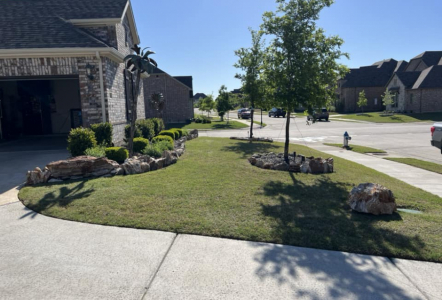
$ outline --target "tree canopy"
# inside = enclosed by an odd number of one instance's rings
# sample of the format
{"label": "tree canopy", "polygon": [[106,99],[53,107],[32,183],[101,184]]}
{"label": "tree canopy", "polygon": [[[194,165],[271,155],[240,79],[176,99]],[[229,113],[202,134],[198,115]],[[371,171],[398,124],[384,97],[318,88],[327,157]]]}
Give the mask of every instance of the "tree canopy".
{"label": "tree canopy", "polygon": [[220,89],[219,90],[219,94],[217,98],[215,103],[215,107],[221,119],[221,121],[224,121],[224,117],[225,113],[232,109],[233,109],[233,107],[230,101],[229,94],[225,85],[222,85]]}

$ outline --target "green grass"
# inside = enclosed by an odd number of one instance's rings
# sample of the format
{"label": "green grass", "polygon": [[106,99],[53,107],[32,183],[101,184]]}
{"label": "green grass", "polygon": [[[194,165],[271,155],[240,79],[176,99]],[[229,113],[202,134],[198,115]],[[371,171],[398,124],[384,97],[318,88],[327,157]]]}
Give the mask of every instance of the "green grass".
{"label": "green grass", "polygon": [[[258,125],[261,126],[261,122],[259,121],[253,121],[253,123]],[[262,125],[262,127],[266,127],[267,125],[267,124],[263,122]]]}
{"label": "green grass", "polygon": [[[362,146],[356,145],[352,145],[347,148],[347,150],[348,150],[364,154],[369,153],[387,153],[386,151],[378,149]],[[324,145],[336,147],[343,148],[342,144],[326,143],[324,143]]]}
{"label": "green grass", "polygon": [[[162,170],[131,176],[85,180],[23,188],[18,195],[26,206],[45,215],[76,221],[126,227],[141,228],[200,235],[285,244],[306,247],[442,262],[442,199],[405,183],[361,165],[335,157],[335,173],[320,175],[297,174],[260,169],[251,165],[247,160],[253,153],[272,152],[278,153],[283,150],[283,143],[252,143],[219,138],[199,138],[186,143],[186,152],[176,164]],[[409,214],[401,212],[388,216],[375,216],[352,212],[347,203],[348,192],[356,185],[363,182],[378,182],[392,189],[399,207],[420,209],[424,214]],[[328,157],[328,155],[300,145],[290,145],[290,150],[305,155]]]}
{"label": "green grass", "polygon": [[364,121],[379,123],[406,123],[412,122],[435,121],[442,121],[442,113],[433,113],[399,114],[395,114],[391,116],[383,116],[382,113],[375,112],[375,113],[351,114],[346,114],[337,116],[336,118],[345,119],[357,120]]}
{"label": "green grass", "polygon": [[405,164],[437,173],[442,174],[442,165],[440,164],[435,163],[421,160],[412,158],[394,158],[386,157],[388,158],[383,158],[385,159]]}
{"label": "green grass", "polygon": [[221,122],[219,118],[213,118],[211,123],[204,123],[206,124],[201,123],[181,124],[173,123],[175,124],[168,124],[167,128],[180,128],[188,130],[191,129],[237,129],[244,128],[248,127],[248,125],[240,122],[230,120],[227,124],[227,121],[222,121]]}

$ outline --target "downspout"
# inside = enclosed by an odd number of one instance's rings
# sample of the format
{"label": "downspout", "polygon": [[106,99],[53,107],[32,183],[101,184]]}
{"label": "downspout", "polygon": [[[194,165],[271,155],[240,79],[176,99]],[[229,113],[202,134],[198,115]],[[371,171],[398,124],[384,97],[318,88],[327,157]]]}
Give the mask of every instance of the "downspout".
{"label": "downspout", "polygon": [[96,53],[97,60],[98,58],[99,68],[100,85],[101,97],[102,116],[102,122],[105,123],[106,121],[106,112],[105,101],[104,88],[103,73],[102,60],[98,51]]}

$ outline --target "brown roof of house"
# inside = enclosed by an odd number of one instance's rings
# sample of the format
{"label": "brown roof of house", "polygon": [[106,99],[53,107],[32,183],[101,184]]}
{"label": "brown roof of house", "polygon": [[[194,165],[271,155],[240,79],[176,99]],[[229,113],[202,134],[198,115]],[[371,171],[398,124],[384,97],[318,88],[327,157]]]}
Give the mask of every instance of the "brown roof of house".
{"label": "brown roof of house", "polygon": [[442,88],[442,66],[438,65],[434,65],[424,70],[420,73],[420,75],[414,84],[412,88],[414,89],[427,88]]}
{"label": "brown roof of house", "polygon": [[430,66],[439,64],[442,58],[442,51],[427,51],[422,53],[411,59],[406,71],[415,71],[418,66],[422,61],[428,67]]}

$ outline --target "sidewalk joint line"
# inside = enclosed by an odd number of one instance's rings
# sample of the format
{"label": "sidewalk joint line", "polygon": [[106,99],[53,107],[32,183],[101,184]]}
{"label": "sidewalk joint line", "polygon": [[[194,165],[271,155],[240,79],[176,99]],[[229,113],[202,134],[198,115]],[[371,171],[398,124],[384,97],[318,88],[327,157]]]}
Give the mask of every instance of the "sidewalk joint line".
{"label": "sidewalk joint line", "polygon": [[402,273],[415,288],[423,295],[425,299],[430,300],[430,299],[427,294],[427,293],[422,290],[413,282],[409,276],[402,271],[400,267],[398,267],[392,258],[388,257],[387,259]]}
{"label": "sidewalk joint line", "polygon": [[142,300],[145,299],[146,296],[151,286],[157,275],[165,260],[174,244],[175,241],[178,236],[178,234],[175,234],[172,241],[167,250],[161,261],[152,277],[151,278],[146,288],[145,287],[145,291],[140,299]]}

